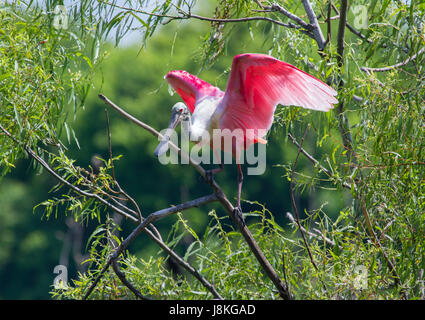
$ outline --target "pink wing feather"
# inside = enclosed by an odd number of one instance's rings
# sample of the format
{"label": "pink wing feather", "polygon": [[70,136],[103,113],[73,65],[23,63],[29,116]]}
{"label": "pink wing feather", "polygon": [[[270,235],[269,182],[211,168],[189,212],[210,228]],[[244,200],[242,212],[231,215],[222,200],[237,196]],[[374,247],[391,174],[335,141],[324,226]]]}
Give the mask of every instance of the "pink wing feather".
{"label": "pink wing feather", "polygon": [[225,93],[218,88],[208,83],[185,71],[178,70],[176,71],[171,71],[164,77],[168,82],[179,95],[183,100],[193,114],[195,109],[196,101],[206,96],[212,96],[221,98]]}
{"label": "pink wing feather", "polygon": [[233,130],[238,128],[255,130],[262,129],[269,130],[272,124],[274,112],[277,104],[299,106],[310,109],[322,111],[329,111],[338,100],[334,97],[337,93],[334,89],[314,77],[291,65],[269,56],[261,54],[242,54],[234,57],[230,75],[222,105],[223,109],[220,124],[221,129],[228,129]]}

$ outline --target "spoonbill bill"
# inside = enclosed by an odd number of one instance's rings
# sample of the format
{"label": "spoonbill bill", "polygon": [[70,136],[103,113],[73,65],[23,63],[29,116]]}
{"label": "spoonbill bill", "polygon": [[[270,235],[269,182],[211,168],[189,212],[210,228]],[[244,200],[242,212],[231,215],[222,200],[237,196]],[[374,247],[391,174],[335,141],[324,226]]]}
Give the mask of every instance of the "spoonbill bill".
{"label": "spoonbill bill", "polygon": [[[274,113],[277,105],[290,106],[298,106],[309,109],[327,112],[339,101],[335,98],[337,92],[331,87],[309,74],[292,65],[265,54],[252,54],[248,53],[236,55],[233,60],[227,86],[224,92],[218,88],[185,71],[179,70],[170,71],[164,78],[178,94],[184,102],[177,103],[173,106],[170,123],[167,132],[172,132],[182,120],[188,120],[189,141],[200,142],[206,132],[210,138],[209,142],[215,153],[213,142],[215,133],[227,129],[231,132],[241,129],[244,134],[242,139],[233,139],[232,144],[232,156],[238,160],[242,150],[246,149],[254,143],[267,143],[265,137],[273,122]],[[238,194],[236,208],[241,218],[241,210],[240,201],[243,176],[240,163],[237,162],[238,170]],[[155,151],[156,157],[164,154],[168,149],[169,133],[159,144]],[[212,180],[214,174],[222,170],[223,166],[220,161],[220,167],[208,171],[209,176]]]}

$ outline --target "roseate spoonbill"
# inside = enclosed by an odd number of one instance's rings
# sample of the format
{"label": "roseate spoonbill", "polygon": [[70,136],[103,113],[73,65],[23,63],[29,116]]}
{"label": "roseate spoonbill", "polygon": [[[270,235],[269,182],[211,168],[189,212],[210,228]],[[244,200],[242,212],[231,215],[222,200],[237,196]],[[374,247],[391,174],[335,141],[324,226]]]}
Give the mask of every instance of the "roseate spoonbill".
{"label": "roseate spoonbill", "polygon": [[[176,127],[182,120],[189,120],[189,140],[199,142],[204,133],[208,132],[212,141],[214,129],[228,129],[232,131],[238,129],[252,133],[245,135],[243,140],[232,141],[232,154],[237,160],[241,150],[245,149],[254,143],[268,143],[263,138],[272,125],[275,108],[279,104],[286,106],[292,105],[320,111],[329,111],[338,101],[334,96],[338,95],[334,89],[321,81],[294,66],[264,54],[241,54],[234,57],[229,78],[225,92],[185,71],[171,71],[164,77],[186,104],[179,102],[173,106],[168,132]],[[236,208],[241,218],[240,200],[243,177],[240,163],[238,161],[238,195]],[[159,156],[168,150],[169,135],[167,133],[165,138],[158,146],[155,151],[155,155]],[[210,177],[224,168],[220,161],[220,167],[209,171]]]}

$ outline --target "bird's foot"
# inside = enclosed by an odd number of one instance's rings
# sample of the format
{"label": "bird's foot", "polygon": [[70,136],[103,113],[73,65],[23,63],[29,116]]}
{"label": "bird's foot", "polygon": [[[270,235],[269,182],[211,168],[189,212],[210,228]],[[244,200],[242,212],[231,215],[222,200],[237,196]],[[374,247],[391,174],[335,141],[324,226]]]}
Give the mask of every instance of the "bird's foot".
{"label": "bird's foot", "polygon": [[236,220],[237,218],[237,223],[243,226],[245,226],[246,225],[245,220],[243,216],[243,213],[240,205],[236,207],[235,207],[233,212],[235,217]]}
{"label": "bird's foot", "polygon": [[207,183],[211,184],[212,183],[214,179],[214,175],[215,173],[214,169],[210,169],[212,170],[206,170],[205,173]]}
{"label": "bird's foot", "polygon": [[209,170],[205,170],[205,177],[204,179],[201,175],[199,178],[200,180],[204,180],[207,183],[211,185],[214,179],[214,175],[222,170],[218,169],[211,169]]}
{"label": "bird's foot", "polygon": [[198,181],[201,182],[205,182],[209,184],[213,184],[212,183],[214,179],[214,172],[211,171],[213,170],[205,170],[205,177],[204,177],[201,175],[198,176]]}

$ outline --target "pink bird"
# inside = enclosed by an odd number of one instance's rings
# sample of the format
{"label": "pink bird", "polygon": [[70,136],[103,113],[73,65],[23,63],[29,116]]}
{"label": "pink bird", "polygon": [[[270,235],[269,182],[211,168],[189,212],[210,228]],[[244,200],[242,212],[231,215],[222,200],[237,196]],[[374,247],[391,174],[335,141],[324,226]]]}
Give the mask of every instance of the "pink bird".
{"label": "pink bird", "polygon": [[[225,92],[185,71],[171,71],[164,77],[185,103],[178,103],[173,106],[169,129],[174,129],[183,120],[189,120],[189,139],[199,143],[204,133],[208,132],[211,139],[210,144],[213,148],[214,129],[227,129],[231,132],[235,130],[242,130],[244,137],[232,141],[232,156],[239,160],[241,150],[246,149],[254,143],[266,143],[265,136],[272,124],[275,110],[278,104],[285,106],[293,105],[320,111],[328,111],[339,101],[334,97],[338,93],[326,84],[296,67],[267,55],[261,54],[241,54],[234,57],[229,78]],[[236,208],[241,216],[240,200],[243,177],[240,163],[238,161],[238,195]],[[159,156],[168,150],[168,136],[160,143],[155,151],[155,155]],[[209,171],[210,177],[224,168],[220,162],[220,167]]]}

